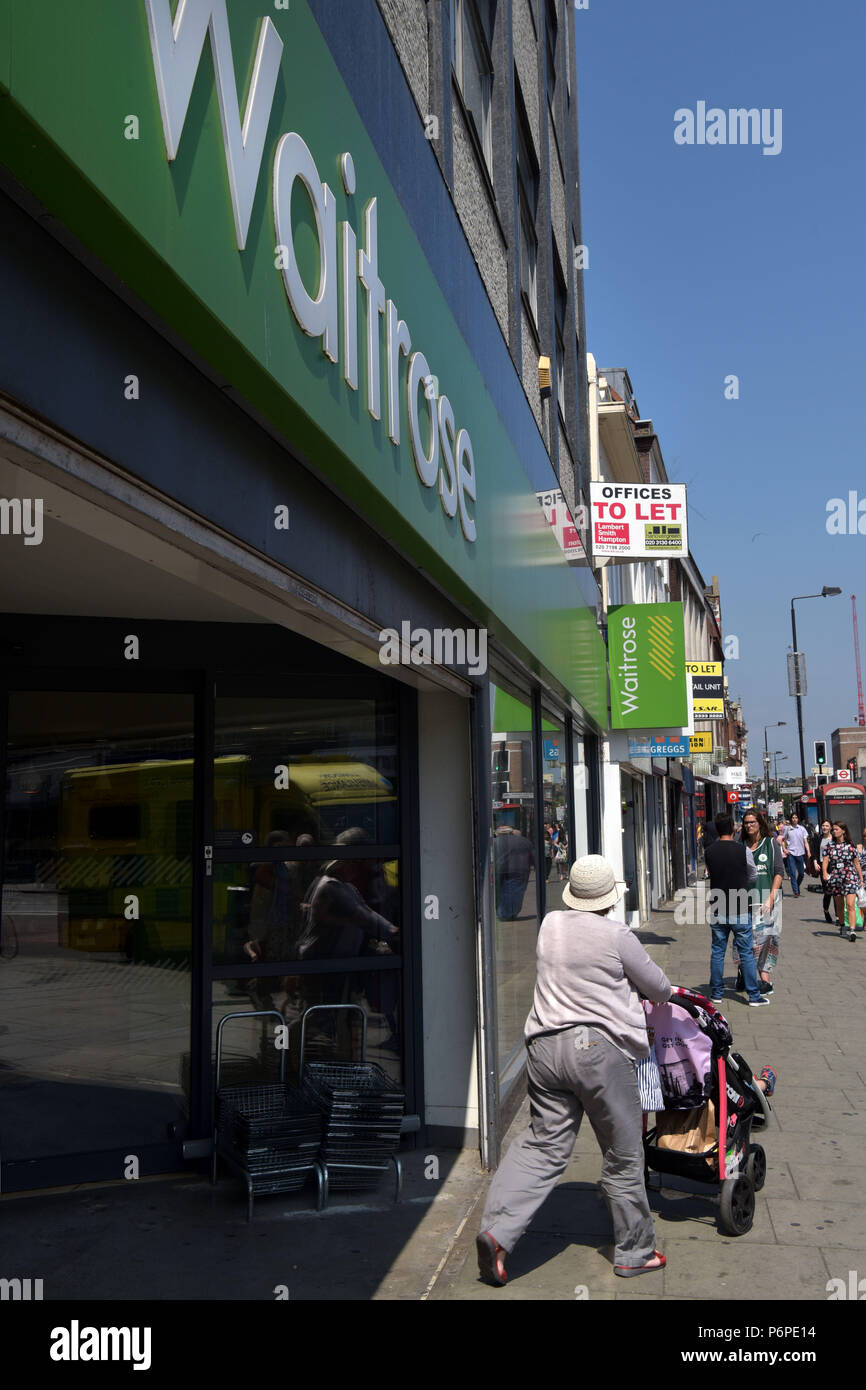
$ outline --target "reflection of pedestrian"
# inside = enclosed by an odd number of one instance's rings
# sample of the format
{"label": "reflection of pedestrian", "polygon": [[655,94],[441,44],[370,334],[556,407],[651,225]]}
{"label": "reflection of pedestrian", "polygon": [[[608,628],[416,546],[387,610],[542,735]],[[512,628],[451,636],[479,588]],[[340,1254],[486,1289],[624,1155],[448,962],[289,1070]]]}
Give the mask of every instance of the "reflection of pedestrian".
{"label": "reflection of pedestrian", "polygon": [[634,1062],[648,1054],[647,1029],[638,991],[659,1004],[669,1000],[672,985],[628,929],[607,915],[626,889],[603,857],[589,854],[574,863],[562,900],[570,910],[549,912],[542,923],[537,944],[537,979],[532,1008],[525,1024],[531,1125],[510,1147],[491,1184],[477,1242],[480,1276],[496,1286],[506,1283],[505,1255],[512,1250],[568,1163],[585,1112],[588,1116],[603,1154],[601,1183],[612,1217],[616,1242],[614,1272],[624,1278],[664,1267],[665,1259],[655,1248],[655,1231],[645,1191],[641,1104]]}
{"label": "reflection of pedestrian", "polygon": [[551,826],[546,824],[544,832],[545,877],[545,883],[549,879],[555,854],[555,829]]}
{"label": "reflection of pedestrian", "polygon": [[501,825],[494,836],[494,855],[497,895],[497,912],[500,920],[515,920],[519,916],[531,869],[535,868],[535,857],[531,842],[515,828]]}
{"label": "reflection of pedestrian", "polygon": [[[249,914],[249,938],[244,947],[245,953],[254,961],[287,961],[296,959],[297,938],[300,927],[300,905],[309,880],[310,867],[306,862],[287,860],[262,861],[253,866]],[[310,835],[302,834],[295,841],[288,831],[276,830],[268,834],[265,844],[269,848],[300,846],[313,843]]]}
{"label": "reflection of pedestrian", "polygon": [[567,832],[563,830],[560,835],[555,856],[555,861],[557,865],[559,881],[562,882],[566,876],[566,868],[568,857],[568,837]]}
{"label": "reflection of pedestrian", "polygon": [[[392,954],[391,944],[398,934],[399,928],[369,906],[369,899],[382,896],[378,883],[381,873],[377,860],[364,858],[356,860],[336,859],[326,865],[323,872],[311,885],[304,905],[306,920],[298,942],[298,959],[344,958],[361,954]],[[351,827],[337,837],[337,844],[371,843],[368,835],[360,827]]]}

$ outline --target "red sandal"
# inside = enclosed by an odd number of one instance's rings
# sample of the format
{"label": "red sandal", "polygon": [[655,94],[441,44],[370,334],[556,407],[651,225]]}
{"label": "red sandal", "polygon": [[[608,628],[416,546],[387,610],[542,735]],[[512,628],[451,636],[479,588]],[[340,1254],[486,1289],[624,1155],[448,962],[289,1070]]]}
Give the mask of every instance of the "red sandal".
{"label": "red sandal", "polygon": [[666,1258],[660,1251],[655,1250],[653,1255],[659,1259],[659,1264],[656,1265],[650,1264],[635,1267],[614,1265],[614,1272],[618,1277],[627,1278],[635,1277],[642,1274],[650,1272],[655,1272],[662,1269],[666,1266]]}
{"label": "red sandal", "polygon": [[489,1232],[483,1232],[476,1238],[476,1246],[478,1258],[479,1274],[482,1280],[496,1287],[504,1286],[507,1281],[504,1260],[505,1251],[494,1239]]}

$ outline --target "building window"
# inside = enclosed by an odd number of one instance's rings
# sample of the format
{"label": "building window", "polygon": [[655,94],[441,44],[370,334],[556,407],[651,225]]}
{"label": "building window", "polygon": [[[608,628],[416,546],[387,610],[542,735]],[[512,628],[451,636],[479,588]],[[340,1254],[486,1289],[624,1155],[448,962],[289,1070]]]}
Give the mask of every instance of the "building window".
{"label": "building window", "polygon": [[519,224],[520,287],[535,324],[538,319],[537,284],[537,237],[535,228],[539,189],[539,167],[533,152],[525,114],[519,108],[517,125],[518,129],[517,158]]}
{"label": "building window", "polygon": [[557,49],[558,25],[555,0],[546,0],[546,20],[545,24],[547,59],[547,84],[548,100],[552,109],[554,102],[557,74]]}
{"label": "building window", "polygon": [[555,259],[555,317],[558,406],[559,411],[564,421],[566,412],[565,393],[565,329],[567,310],[567,291],[563,277]]}
{"label": "building window", "polygon": [[490,54],[490,43],[492,39],[494,0],[452,0],[452,63],[463,101],[488,168],[492,171],[492,142],[491,107],[493,66]]}

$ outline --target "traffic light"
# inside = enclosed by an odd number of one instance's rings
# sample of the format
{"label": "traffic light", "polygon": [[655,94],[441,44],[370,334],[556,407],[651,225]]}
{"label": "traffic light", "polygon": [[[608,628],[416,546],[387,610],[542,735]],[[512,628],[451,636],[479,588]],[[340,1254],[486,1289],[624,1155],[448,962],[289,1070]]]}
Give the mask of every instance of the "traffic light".
{"label": "traffic light", "polygon": [[827,760],[827,752],[826,741],[814,741],[814,764],[820,767],[826,766]]}
{"label": "traffic light", "polygon": [[504,746],[498,745],[494,748],[493,755],[493,765],[492,769],[493,773],[501,775],[509,773],[509,752]]}
{"label": "traffic light", "polygon": [[853,777],[857,777],[858,766],[856,757],[848,758],[847,767]]}

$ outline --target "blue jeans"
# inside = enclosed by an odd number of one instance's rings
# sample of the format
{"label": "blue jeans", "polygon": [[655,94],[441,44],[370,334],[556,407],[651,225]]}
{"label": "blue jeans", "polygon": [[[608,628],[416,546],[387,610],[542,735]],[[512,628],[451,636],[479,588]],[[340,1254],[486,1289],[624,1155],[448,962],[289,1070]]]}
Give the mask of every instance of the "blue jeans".
{"label": "blue jeans", "polygon": [[805,855],[795,856],[789,852],[786,861],[786,868],[792,884],[794,894],[799,895],[800,889],[800,885],[804,876]]}
{"label": "blue jeans", "polygon": [[761,998],[753,947],[753,931],[749,916],[741,916],[730,922],[722,921],[711,925],[712,939],[710,976],[710,994],[712,998],[720,997],[723,989],[723,973],[729,933],[733,932],[745,984],[750,1000]]}
{"label": "blue jeans", "polygon": [[513,920],[517,919],[521,910],[528,882],[528,874],[510,875],[503,874],[499,879],[497,913],[502,920]]}

